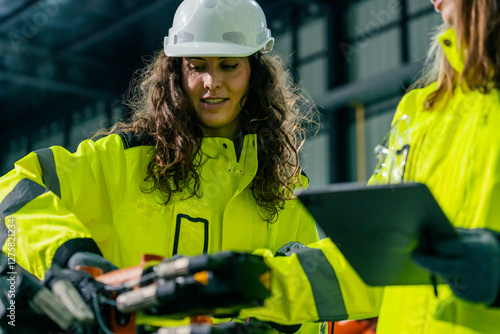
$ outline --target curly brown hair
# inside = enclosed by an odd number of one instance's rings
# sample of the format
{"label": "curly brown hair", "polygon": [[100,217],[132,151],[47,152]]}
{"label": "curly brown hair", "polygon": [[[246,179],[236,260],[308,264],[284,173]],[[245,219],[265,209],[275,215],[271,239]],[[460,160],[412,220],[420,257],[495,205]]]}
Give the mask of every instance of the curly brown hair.
{"label": "curly brown hair", "polygon": [[500,89],[500,0],[455,0],[456,8],[454,19],[454,23],[459,49],[466,50],[465,66],[462,73],[457,73],[449,63],[437,40],[437,36],[445,30],[450,28],[447,24],[443,24],[438,30],[428,56],[429,63],[422,77],[411,88],[425,86],[437,80],[438,86],[437,90],[428,96],[424,106],[426,110],[432,109],[435,103],[446,97],[451,97],[457,85],[463,84],[472,90],[477,90],[484,93],[489,93],[493,88]]}
{"label": "curly brown hair", "polygon": [[[258,142],[258,169],[251,188],[255,200],[263,210],[262,218],[269,223],[275,222],[286,201],[293,198],[293,190],[297,185],[301,185],[300,176],[302,169],[299,162],[299,155],[309,126],[320,124],[316,121],[317,111],[305,96],[304,92],[293,82],[282,60],[276,55],[258,53],[249,56],[251,71],[248,94],[240,116],[244,133],[257,134]],[[145,193],[159,189],[166,197],[165,205],[169,202],[173,194],[188,189],[190,197],[198,195],[201,180],[197,171],[203,163],[199,154],[203,132],[182,86],[182,57],[167,57],[160,49],[132,81],[125,104],[131,108],[132,116],[128,122],[115,124],[107,133],[123,133],[146,134],[153,138],[156,154],[149,164],[145,181],[152,181],[152,186],[142,189]]]}

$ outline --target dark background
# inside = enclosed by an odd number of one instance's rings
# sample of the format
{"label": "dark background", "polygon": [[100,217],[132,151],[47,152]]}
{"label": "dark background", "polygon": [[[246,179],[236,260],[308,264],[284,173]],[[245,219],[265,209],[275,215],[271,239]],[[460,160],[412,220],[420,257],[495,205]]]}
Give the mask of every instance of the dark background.
{"label": "dark background", "polygon": [[[135,71],[143,66],[145,60],[162,47],[163,38],[167,33],[180,0],[0,0],[0,173],[4,174],[13,167],[12,161],[47,143],[40,140],[54,133],[60,133],[54,143],[75,150],[77,141],[92,133],[91,129],[80,136],[74,136],[71,130],[97,114],[96,110],[104,110],[105,117],[98,123],[98,127],[107,127],[118,119],[127,117],[127,110],[121,106],[121,100]],[[307,74],[306,65],[320,59],[325,83],[324,92],[312,94],[323,115],[323,129],[329,137],[327,182],[347,181],[353,178],[351,171],[354,162],[341,158],[348,155],[353,146],[348,129],[355,121],[355,108],[361,104],[367,108],[366,117],[388,110],[393,113],[395,104],[411,80],[421,68],[421,61],[412,56],[410,30],[412,23],[434,12],[431,5],[427,0],[360,0],[356,1],[324,0],[258,0],[265,13],[273,36],[287,35],[290,42],[287,60],[296,79],[300,80],[298,69]],[[381,54],[372,56],[378,59],[392,48],[397,49],[398,58],[393,70],[381,73],[369,80],[354,80],[351,68],[366,72],[362,64],[352,62],[350,58],[362,52],[366,41],[375,40],[378,35],[392,34],[392,30],[398,34],[393,45],[380,47]],[[324,18],[324,36],[311,36],[306,38],[325,40],[323,49],[306,57],[301,57],[301,28],[316,17]],[[417,10],[410,10],[410,2],[425,4]],[[389,100],[387,105],[370,110],[369,106]],[[390,15],[393,4],[398,6],[397,15]],[[423,29],[416,23],[413,30]],[[359,19],[362,13],[367,19]]]}

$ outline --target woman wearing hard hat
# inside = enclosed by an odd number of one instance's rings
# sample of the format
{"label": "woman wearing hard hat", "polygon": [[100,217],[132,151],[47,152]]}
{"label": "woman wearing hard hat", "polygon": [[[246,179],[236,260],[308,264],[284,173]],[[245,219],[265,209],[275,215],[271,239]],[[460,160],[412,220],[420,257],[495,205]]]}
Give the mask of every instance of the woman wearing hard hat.
{"label": "woman wearing hard hat", "polygon": [[[99,140],[88,140],[81,143],[75,154],[56,146],[32,153],[16,163],[15,169],[0,179],[0,200],[6,219],[15,214],[18,233],[16,262],[40,278],[53,263],[73,268],[83,264],[101,267],[106,271],[138,264],[142,254],[154,254],[169,257],[176,255],[193,255],[227,250],[251,252],[260,247],[275,251],[290,241],[309,243],[318,240],[315,223],[293,197],[294,188],[308,186],[299,162],[299,151],[304,140],[304,122],[311,122],[310,112],[299,109],[300,96],[278,58],[268,54],[275,44],[262,10],[254,0],[185,0],[177,9],[172,27],[164,41],[164,47],[145,68],[136,80],[128,102],[134,114],[129,122],[117,124]],[[320,324],[303,325],[301,331],[319,333]],[[7,232],[2,230],[3,242]]]}
{"label": "woman wearing hard hat", "polygon": [[[270,252],[260,251],[266,258],[272,269],[274,295],[285,295],[295,302],[270,298],[265,305],[273,310],[281,309],[281,317],[277,319],[275,310],[271,318],[287,323],[289,314],[299,314],[294,309],[295,305],[313,304],[300,317],[300,321],[356,319],[379,315],[377,333],[397,334],[408,333],[441,333],[470,334],[499,333],[500,321],[500,133],[500,0],[432,0],[436,10],[442,13],[444,24],[431,49],[430,58],[434,60],[422,80],[423,88],[411,90],[401,101],[393,121],[394,128],[389,143],[409,147],[408,158],[398,174],[405,181],[416,181],[427,185],[450,221],[456,228],[458,238],[433,240],[433,252],[418,248],[413,253],[414,261],[440,279],[443,284],[414,286],[390,286],[377,294],[353,276],[351,268],[329,239],[324,239],[308,248],[303,247],[297,256],[273,258]],[[394,157],[388,157],[380,170],[371,179],[371,183],[386,183],[392,179]],[[325,286],[320,297],[309,292],[307,287],[320,285]],[[250,310],[245,314],[266,317],[267,308]],[[301,266],[310,259],[315,259],[316,270],[311,272]],[[308,282],[301,287],[295,282]],[[402,138],[409,138],[407,142],[398,142]],[[293,282],[287,282],[293,272]],[[400,127],[399,119],[406,125]],[[406,223],[403,216],[400,224]]]}

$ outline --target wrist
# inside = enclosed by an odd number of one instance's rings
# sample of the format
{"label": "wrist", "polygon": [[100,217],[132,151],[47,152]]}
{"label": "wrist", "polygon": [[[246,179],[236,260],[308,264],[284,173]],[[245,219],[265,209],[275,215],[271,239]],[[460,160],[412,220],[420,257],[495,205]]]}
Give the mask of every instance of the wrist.
{"label": "wrist", "polygon": [[71,239],[63,243],[56,251],[52,260],[52,263],[56,263],[62,268],[67,267],[68,262],[71,257],[75,254],[79,252],[89,252],[98,255],[102,256],[102,254],[94,240],[90,238],[74,238],[76,239]]}

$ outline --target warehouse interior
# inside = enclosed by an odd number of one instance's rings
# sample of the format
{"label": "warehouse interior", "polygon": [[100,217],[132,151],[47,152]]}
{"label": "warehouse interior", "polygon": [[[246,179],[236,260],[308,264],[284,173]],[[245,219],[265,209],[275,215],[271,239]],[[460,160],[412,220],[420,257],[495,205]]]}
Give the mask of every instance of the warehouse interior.
{"label": "warehouse interior", "polygon": [[[133,75],[155,51],[162,48],[163,38],[167,33],[180,0],[15,0],[0,0],[0,107],[2,118],[0,126],[0,171],[3,175],[13,168],[15,161],[32,151],[59,144],[72,152],[79,142],[92,136],[94,132],[129,116],[121,101]],[[302,158],[312,188],[332,183],[367,180],[377,162],[372,150],[388,131],[397,104],[408,87],[422,69],[432,30],[442,20],[429,1],[388,0],[259,0],[276,41],[274,52],[279,53],[286,61],[295,78],[306,90],[321,113],[321,128],[317,134],[308,138]]]}

